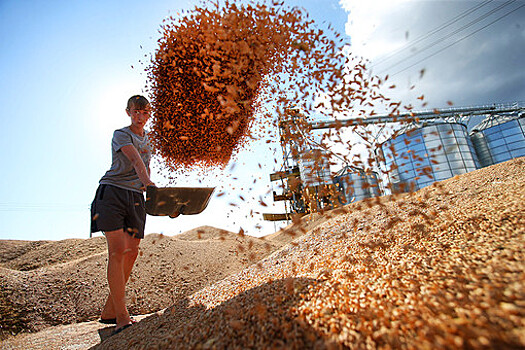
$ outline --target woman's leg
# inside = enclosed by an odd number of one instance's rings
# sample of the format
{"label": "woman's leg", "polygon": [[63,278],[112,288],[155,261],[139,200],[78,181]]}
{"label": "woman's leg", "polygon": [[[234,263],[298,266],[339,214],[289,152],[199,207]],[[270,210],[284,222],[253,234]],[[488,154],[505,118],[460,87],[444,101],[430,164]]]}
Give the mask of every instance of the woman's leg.
{"label": "woman's leg", "polygon": [[[122,232],[126,235],[124,241],[125,247],[123,253],[123,264],[124,284],[125,286],[129,278],[132,270],[136,259],[138,255],[138,249],[141,239],[131,237],[128,233]],[[110,288],[110,293],[107,298],[106,303],[102,311],[101,316],[102,319],[110,319],[116,317],[116,313],[115,308],[113,303],[113,299]]]}
{"label": "woman's leg", "polygon": [[105,234],[108,246],[108,262],[107,277],[114,310],[117,323],[115,327],[120,328],[130,323],[130,317],[125,304],[125,289],[126,279],[124,273],[125,254],[127,249],[127,244],[128,234],[123,231],[123,229],[105,232]]}

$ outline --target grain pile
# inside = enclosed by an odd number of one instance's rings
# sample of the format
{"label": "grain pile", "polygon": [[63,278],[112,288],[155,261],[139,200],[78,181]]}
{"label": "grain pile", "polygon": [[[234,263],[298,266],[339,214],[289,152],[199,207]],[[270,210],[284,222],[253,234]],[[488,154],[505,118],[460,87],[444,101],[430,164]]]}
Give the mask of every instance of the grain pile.
{"label": "grain pile", "polygon": [[134,348],[200,349],[286,348],[290,349],[391,348],[488,348],[511,349],[525,346],[525,179],[525,159],[521,158],[452,178],[410,194],[403,194],[351,205],[342,211],[327,213],[331,219],[261,262],[206,288],[175,304],[163,313],[144,320],[123,332],[106,340],[96,349]]}
{"label": "grain pile", "polygon": [[[4,259],[0,266],[0,338],[23,331],[35,332],[54,325],[74,323],[97,319],[108,293],[106,274],[107,257],[105,237],[95,237],[90,239],[81,239],[45,242],[0,241],[0,254]],[[139,255],[127,288],[128,308],[132,314],[146,314],[160,310],[213,282],[239,271],[273,252],[280,244],[205,226],[173,237],[156,234],[147,235],[141,244]],[[13,254],[14,247],[20,247],[20,254]],[[22,249],[28,245],[35,248],[26,250]],[[12,256],[9,261],[4,256]]]}
{"label": "grain pile", "polygon": [[0,266],[13,270],[26,271],[35,270],[40,268],[57,264],[72,260],[79,259],[106,251],[106,242],[104,237],[96,237],[90,240],[80,239],[67,239],[59,241],[1,241],[0,248],[3,257]]}
{"label": "grain pile", "polygon": [[[0,240],[0,250],[2,253],[0,256],[0,264],[3,265],[37,248],[50,242],[48,241],[30,241],[8,240]],[[15,269],[23,269],[23,267],[15,267]]]}

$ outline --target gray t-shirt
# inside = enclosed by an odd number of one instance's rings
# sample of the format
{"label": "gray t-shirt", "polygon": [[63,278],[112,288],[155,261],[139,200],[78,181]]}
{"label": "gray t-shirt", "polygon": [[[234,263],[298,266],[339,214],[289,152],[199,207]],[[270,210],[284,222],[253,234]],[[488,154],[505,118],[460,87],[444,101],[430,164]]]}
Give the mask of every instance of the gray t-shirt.
{"label": "gray t-shirt", "polygon": [[98,183],[113,185],[117,187],[142,193],[142,189],[143,185],[140,180],[131,162],[121,150],[122,146],[132,145],[136,148],[148,170],[152,151],[152,147],[148,139],[146,131],[143,138],[132,132],[128,126],[114,131],[112,142],[112,163],[111,167],[101,179]]}

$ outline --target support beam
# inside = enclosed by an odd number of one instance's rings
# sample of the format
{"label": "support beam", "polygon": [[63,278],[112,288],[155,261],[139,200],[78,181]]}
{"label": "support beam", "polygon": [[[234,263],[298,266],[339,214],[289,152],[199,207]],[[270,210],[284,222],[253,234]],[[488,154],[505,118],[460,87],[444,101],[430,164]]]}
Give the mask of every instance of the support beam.
{"label": "support beam", "polygon": [[424,120],[430,120],[452,118],[458,118],[476,115],[482,115],[519,112],[525,112],[525,104],[521,103],[516,103],[512,104],[502,104],[486,106],[455,108],[427,110],[423,111],[417,111],[396,115],[379,115],[366,118],[352,118],[339,120],[321,121],[309,122],[312,129],[325,129],[346,127],[358,125],[382,124],[400,122],[416,122]]}

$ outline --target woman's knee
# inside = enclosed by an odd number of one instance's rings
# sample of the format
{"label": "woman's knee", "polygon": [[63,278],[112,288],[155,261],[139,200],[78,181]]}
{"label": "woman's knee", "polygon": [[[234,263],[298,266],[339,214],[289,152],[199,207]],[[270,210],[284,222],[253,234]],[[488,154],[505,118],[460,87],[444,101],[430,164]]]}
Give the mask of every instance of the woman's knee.
{"label": "woman's knee", "polygon": [[129,247],[126,249],[124,255],[125,253],[126,258],[130,259],[134,259],[133,260],[137,258],[139,251],[138,246],[131,246],[133,247]]}
{"label": "woman's knee", "polygon": [[134,237],[128,236],[126,242],[126,255],[131,258],[135,259],[138,256],[139,250],[140,239],[132,238]]}
{"label": "woman's knee", "polygon": [[114,259],[121,260],[124,256],[125,252],[127,248],[127,244],[126,237],[124,232],[121,228],[120,230],[118,230],[107,232],[105,234],[108,246],[108,256]]}
{"label": "woman's knee", "polygon": [[126,255],[126,251],[123,247],[122,249],[110,249],[108,253],[108,256],[110,260],[118,261],[119,262],[123,261]]}

